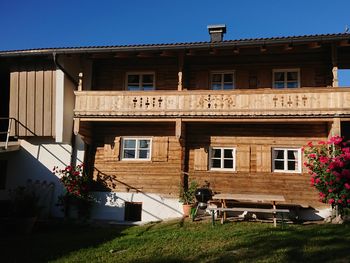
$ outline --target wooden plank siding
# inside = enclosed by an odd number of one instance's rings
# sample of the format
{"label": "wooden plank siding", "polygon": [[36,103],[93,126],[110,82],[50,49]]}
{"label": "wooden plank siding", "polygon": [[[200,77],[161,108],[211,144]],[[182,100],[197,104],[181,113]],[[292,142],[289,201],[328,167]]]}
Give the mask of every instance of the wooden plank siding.
{"label": "wooden plank siding", "polygon": [[[278,173],[272,172],[271,163],[271,149],[274,147],[301,147],[311,141],[327,140],[328,129],[326,123],[298,124],[288,124],[284,123],[274,124],[243,124],[187,124],[187,148],[189,159],[189,179],[198,181],[201,186],[207,180],[215,192],[230,193],[278,194],[284,195],[286,199],[286,203],[318,207],[323,206],[318,201],[318,197],[316,191],[309,185],[310,177],[304,167],[301,174],[289,173]],[[209,152],[209,146],[226,147],[235,147],[237,160],[236,165],[236,171],[232,172],[210,171],[207,164],[205,169],[197,169],[196,156],[198,149],[207,149],[206,152]]]}
{"label": "wooden plank siding", "polygon": [[[205,90],[210,88],[210,77],[211,71],[230,70],[235,71],[235,83],[236,89],[249,89],[249,82],[252,78],[256,78],[256,86],[250,88],[268,88],[272,87],[272,73],[274,69],[296,68],[300,69],[300,85],[306,87],[323,87],[332,85],[332,74],[330,60],[330,55],[320,54],[308,54],[307,58],[302,54],[281,54],[279,55],[253,56],[248,58],[244,56],[240,57],[235,56],[215,57],[205,56],[185,57],[183,71],[183,88],[190,90]],[[94,61],[93,72],[93,90],[126,90],[126,72],[154,72],[156,81],[155,84],[157,90],[177,90],[178,78],[178,57],[135,58],[129,57],[130,58],[103,59]]]}
{"label": "wooden plank siding", "polygon": [[[201,185],[208,181],[215,192],[230,193],[279,194],[284,195],[288,204],[297,204],[305,206],[322,207],[318,200],[317,193],[309,184],[310,177],[304,167],[301,173],[278,173],[272,172],[271,163],[271,148],[276,147],[301,147],[311,141],[327,140],[328,131],[328,124],[323,122],[290,124],[284,123],[235,123],[187,123],[182,146],[175,135],[175,123],[95,123],[91,122],[88,126],[92,129],[93,142],[95,149],[92,153],[94,161],[94,179],[102,181],[113,191],[139,191],[147,193],[156,193],[165,196],[177,197],[179,192],[179,186],[183,175],[182,171],[188,172],[190,180],[195,180]],[[167,147],[155,145],[151,161],[130,161],[120,160],[121,140],[123,136],[131,137],[136,136],[153,138],[153,144],[166,141]],[[236,147],[236,172],[212,171],[208,169],[209,163],[208,156],[209,146],[226,147]]]}
{"label": "wooden plank siding", "polygon": [[[145,123],[127,123],[113,124],[93,123],[93,139],[95,147],[94,155],[94,171],[93,175],[95,180],[99,181],[103,180],[108,187],[114,191],[139,191],[147,193],[157,193],[166,196],[178,197],[181,175],[181,156],[182,147],[175,135],[175,128],[174,124],[158,123],[153,124]],[[147,161],[139,161],[121,160],[121,156],[119,156],[120,146],[114,143],[121,143],[122,136],[133,137],[144,137],[152,139],[152,147],[151,160]]]}
{"label": "wooden plank siding", "polygon": [[[19,121],[26,127],[39,136],[55,136],[55,93],[56,85],[55,70],[44,67],[35,67],[29,66],[14,70],[10,74],[10,117],[16,118]],[[33,134],[22,126],[19,124],[19,136],[33,136]],[[12,129],[11,136],[15,135],[15,129]]]}

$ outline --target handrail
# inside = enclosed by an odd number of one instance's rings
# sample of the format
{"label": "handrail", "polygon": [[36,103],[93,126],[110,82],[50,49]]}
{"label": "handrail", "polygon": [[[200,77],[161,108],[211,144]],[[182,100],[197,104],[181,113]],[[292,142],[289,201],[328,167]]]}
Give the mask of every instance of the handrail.
{"label": "handrail", "polygon": [[15,135],[14,137],[18,138],[19,130],[19,125],[32,134],[32,135],[37,136],[35,133],[18,120],[16,118],[10,117],[0,117],[0,121],[3,120],[8,120],[8,126],[7,131],[3,132],[0,132],[0,134],[6,134],[5,149],[6,150],[7,150],[9,142],[12,125],[13,121],[15,124]]}

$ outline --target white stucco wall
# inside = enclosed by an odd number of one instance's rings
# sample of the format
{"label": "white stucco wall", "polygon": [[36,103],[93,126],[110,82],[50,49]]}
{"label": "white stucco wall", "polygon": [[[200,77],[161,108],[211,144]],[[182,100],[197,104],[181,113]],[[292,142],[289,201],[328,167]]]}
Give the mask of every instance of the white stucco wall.
{"label": "white stucco wall", "polygon": [[53,166],[58,166],[62,168],[70,164],[72,151],[72,147],[70,145],[66,144],[55,143],[54,139],[50,138],[32,138],[27,140],[20,140],[21,146],[19,151],[8,153],[6,157],[8,161],[6,186],[5,190],[0,191],[0,199],[8,199],[8,190],[13,189],[18,186],[26,186],[28,179],[32,180],[33,182],[37,181],[50,183],[54,183],[54,190],[52,200],[46,200],[51,203],[51,214],[54,216],[63,216],[59,208],[54,205],[57,201],[57,197],[61,194],[63,190],[58,178],[52,173]]}
{"label": "white stucco wall", "polygon": [[156,194],[113,192],[95,192],[95,196],[99,202],[93,207],[92,214],[92,219],[98,219],[120,221],[124,221],[125,202],[142,202],[142,208],[141,221],[145,222],[158,221],[173,218],[177,218],[182,217],[182,204],[177,200],[179,199],[164,198]]}

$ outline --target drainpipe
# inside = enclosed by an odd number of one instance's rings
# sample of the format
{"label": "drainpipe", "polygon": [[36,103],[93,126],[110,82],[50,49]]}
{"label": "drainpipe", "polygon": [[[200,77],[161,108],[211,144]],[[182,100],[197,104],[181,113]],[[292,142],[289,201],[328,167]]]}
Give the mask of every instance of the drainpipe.
{"label": "drainpipe", "polygon": [[58,61],[58,57],[59,55],[54,52],[53,53],[53,59],[54,63],[56,66],[58,68],[65,74],[74,85],[75,87],[76,90],[78,86],[78,83],[74,77],[67,72],[64,68]]}

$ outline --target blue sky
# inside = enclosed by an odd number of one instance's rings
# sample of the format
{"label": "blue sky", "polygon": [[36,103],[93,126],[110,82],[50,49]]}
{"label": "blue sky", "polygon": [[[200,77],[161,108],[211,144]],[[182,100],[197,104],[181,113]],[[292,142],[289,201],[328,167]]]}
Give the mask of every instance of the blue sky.
{"label": "blue sky", "polygon": [[316,34],[344,32],[346,25],[350,25],[350,0],[295,0],[291,1],[271,0],[248,0],[244,1],[232,0],[175,0],[171,1],[163,0],[116,0],[112,1],[98,0],[69,0],[54,1],[48,0],[1,0],[0,5],[0,50],[12,50],[45,47],[55,47],[155,43],[205,41],[209,39],[206,26],[210,24],[225,23],[229,29],[224,39],[231,39]]}

